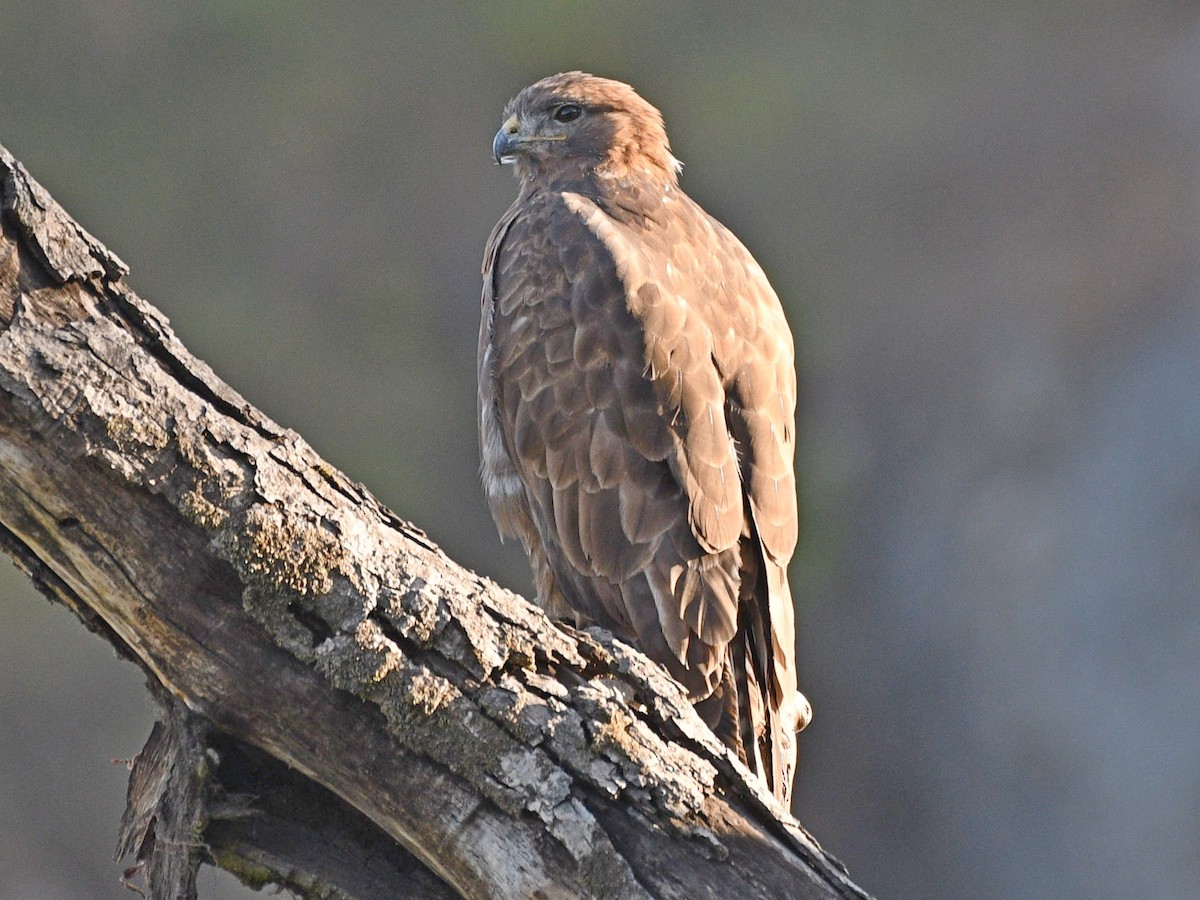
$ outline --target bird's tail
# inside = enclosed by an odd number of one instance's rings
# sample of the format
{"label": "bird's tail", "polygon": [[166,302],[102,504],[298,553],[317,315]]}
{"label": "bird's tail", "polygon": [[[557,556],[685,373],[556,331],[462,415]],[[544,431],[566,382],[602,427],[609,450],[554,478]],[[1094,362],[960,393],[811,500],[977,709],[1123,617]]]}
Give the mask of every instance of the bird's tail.
{"label": "bird's tail", "polygon": [[[796,733],[808,724],[812,711],[805,696],[797,691],[793,659],[794,629],[791,602],[785,575],[780,568],[775,579],[766,571],[754,580],[753,596],[744,597],[739,606],[739,629],[733,641],[729,643],[720,690],[720,714],[713,729],[764,782],[783,806],[789,808],[797,758]],[[766,569],[777,568],[768,563]]]}

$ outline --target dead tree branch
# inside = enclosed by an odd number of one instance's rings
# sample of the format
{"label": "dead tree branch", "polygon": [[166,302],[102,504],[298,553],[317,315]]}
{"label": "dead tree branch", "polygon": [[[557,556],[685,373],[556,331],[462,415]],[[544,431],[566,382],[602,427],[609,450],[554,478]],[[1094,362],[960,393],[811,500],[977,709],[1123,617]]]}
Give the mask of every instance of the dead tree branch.
{"label": "dead tree branch", "polygon": [[605,635],[559,629],[531,604],[452,562],[422,534],[318,457],[299,436],[264,417],[181,345],[163,316],[124,285],[125,266],[71,219],[10,154],[0,146],[3,212],[0,267],[0,540],[39,587],[142,667],[165,712],[134,768],[121,842],[155,897],[195,897],[195,868],[212,861],[257,884],[276,882],[311,897],[451,896],[490,897],[862,897],[843,872],[736,762],[698,719],[675,683],[642,656]]}

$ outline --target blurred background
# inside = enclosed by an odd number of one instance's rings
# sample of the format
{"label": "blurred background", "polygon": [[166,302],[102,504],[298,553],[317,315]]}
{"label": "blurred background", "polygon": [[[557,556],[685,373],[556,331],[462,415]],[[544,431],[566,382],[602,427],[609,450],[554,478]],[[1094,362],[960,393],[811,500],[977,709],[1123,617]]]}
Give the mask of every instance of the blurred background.
{"label": "blurred background", "polygon": [[[184,342],[238,390],[431,535],[457,560],[524,592],[530,583],[519,549],[500,546],[476,481],[474,383],[480,259],[487,232],[516,193],[510,171],[493,167],[488,149],[506,99],[538,76],[576,67],[628,81],[664,110],[686,190],[745,240],[776,284],[798,339],[803,543],[795,568],[803,682],[817,715],[802,739],[797,815],[864,887],[883,898],[1200,897],[1200,9],[1180,0],[964,2],[561,3],[327,4],[0,1],[0,139],[90,231],[132,266],[131,286],[167,313]],[[139,750],[153,717],[137,671],[0,564],[0,899],[128,898],[111,857],[126,784],[121,759]],[[200,885],[205,898],[252,897],[226,876],[206,870]]]}

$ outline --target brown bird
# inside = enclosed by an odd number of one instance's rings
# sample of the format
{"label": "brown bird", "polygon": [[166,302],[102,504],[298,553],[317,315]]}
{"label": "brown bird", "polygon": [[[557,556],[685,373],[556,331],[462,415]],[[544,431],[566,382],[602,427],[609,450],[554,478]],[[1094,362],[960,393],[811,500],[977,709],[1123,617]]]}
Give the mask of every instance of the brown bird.
{"label": "brown bird", "polygon": [[797,540],[797,504],[793,469],[796,386],[793,341],[780,304],[761,269],[737,238],[681,191],[661,114],[626,84],[578,72],[550,76],[524,89],[509,103],[492,147],[496,161],[514,165],[520,184],[518,198],[495,226],[486,246],[478,363],[482,481],[501,536],[520,538],[530,558],[539,601],[552,615],[607,628],[661,664],[684,685],[701,715],[787,806],[796,762],[795,734],[811,717],[807,700],[797,690],[793,605],[786,570]]}

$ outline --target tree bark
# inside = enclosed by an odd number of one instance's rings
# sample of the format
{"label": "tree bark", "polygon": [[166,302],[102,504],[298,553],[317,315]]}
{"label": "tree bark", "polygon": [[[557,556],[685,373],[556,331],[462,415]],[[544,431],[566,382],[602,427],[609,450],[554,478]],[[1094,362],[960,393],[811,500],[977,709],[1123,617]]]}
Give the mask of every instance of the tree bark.
{"label": "tree bark", "polygon": [[154,898],[194,897],[196,868],[210,861],[257,885],[277,883],[308,897],[865,897],[699,720],[677,684],[640,654],[602,632],[556,627],[535,606],[452,562],[421,533],[321,459],[299,436],[264,417],[181,345],[163,316],[124,285],[125,266],[70,218],[2,146],[3,211],[0,264],[0,541],[39,587],[144,669],[164,714],[134,766],[119,847]]}

